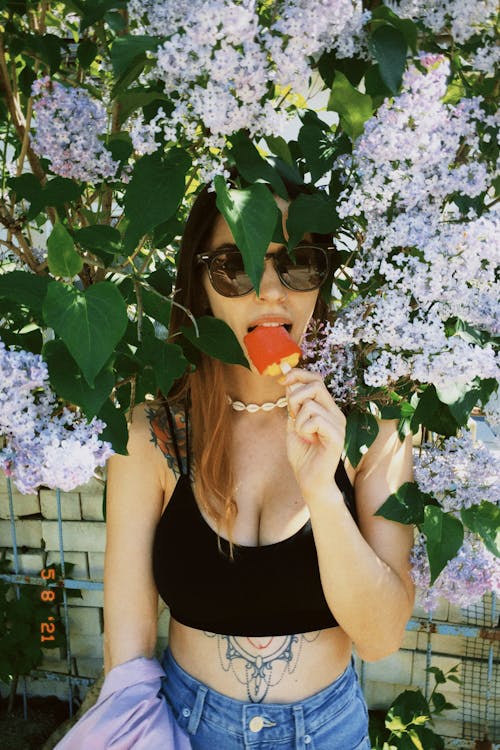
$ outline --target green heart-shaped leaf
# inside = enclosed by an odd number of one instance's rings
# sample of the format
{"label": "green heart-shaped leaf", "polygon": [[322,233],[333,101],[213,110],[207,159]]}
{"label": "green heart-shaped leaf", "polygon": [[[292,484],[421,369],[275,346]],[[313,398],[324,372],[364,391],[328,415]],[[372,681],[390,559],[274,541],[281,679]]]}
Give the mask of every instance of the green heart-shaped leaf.
{"label": "green heart-shaped leaf", "polygon": [[336,203],[325,194],[318,193],[311,195],[301,194],[290,204],[286,226],[289,234],[288,247],[293,249],[301,240],[306,232],[325,234],[332,232],[338,227],[340,223],[336,209]]}
{"label": "green heart-shaped leaf", "polygon": [[84,412],[89,419],[96,416],[106,399],[110,394],[115,381],[113,374],[110,370],[104,370],[98,373],[95,379],[93,388],[89,386],[78,366],[65,345],[61,340],[54,340],[46,343],[43,352],[44,358],[48,365],[50,381],[57,394],[72,403],[81,406]]}
{"label": "green heart-shaped leaf", "polygon": [[0,298],[4,298],[14,302],[19,302],[33,312],[36,316],[40,316],[42,312],[42,307],[50,280],[49,276],[40,276],[26,271],[16,270],[0,275]]}
{"label": "green heart-shaped leaf", "polygon": [[458,552],[463,542],[464,532],[462,523],[454,517],[442,511],[439,507],[429,505],[424,509],[425,520],[421,528],[426,538],[426,545],[431,575],[431,585],[433,584],[446,565]]}
{"label": "green heart-shaped leaf", "polygon": [[234,238],[235,242],[243,257],[245,269],[248,274],[258,295],[260,282],[264,267],[264,256],[272,239],[277,220],[279,210],[273,195],[265,185],[258,183],[242,190],[228,189],[223,177],[217,176],[214,181],[217,194],[216,206],[227,221]]}
{"label": "green heart-shaped leaf", "polygon": [[337,111],[340,116],[340,123],[345,132],[354,140],[363,133],[365,122],[370,118],[373,112],[373,103],[371,97],[358,91],[350,82],[344,74],[337,70],[328,105],[329,110]]}
{"label": "green heart-shaped leaf", "polygon": [[153,335],[143,336],[142,343],[140,349],[136,352],[136,356],[141,360],[149,364],[153,367],[157,385],[161,390],[164,396],[167,396],[174,382],[183,375],[188,365],[188,361],[185,357],[181,347],[175,344],[165,342],[160,340]]}
{"label": "green heart-shaped leaf", "polygon": [[123,335],[127,326],[126,306],[118,290],[112,283],[103,281],[93,285],[83,293],[69,285],[58,282],[53,282],[49,284],[43,308],[43,313],[46,323],[51,326],[64,342],[83,373],[88,384],[93,388],[95,378],[112,354],[116,345]]}
{"label": "green heart-shaped leaf", "polygon": [[489,551],[496,556],[500,558],[500,508],[489,501],[483,501],[480,505],[461,510],[461,517],[465,525],[472,531],[478,534]]}
{"label": "green heart-shaped leaf", "polygon": [[173,216],[184,194],[186,173],[190,165],[190,158],[186,152],[179,148],[173,148],[163,157],[159,152],[144,156],[136,162],[131,180],[127,188],[124,200],[125,213],[130,222],[125,233],[125,246],[128,251],[132,251],[142,236]]}
{"label": "green heart-shaped leaf", "polygon": [[373,442],[377,436],[379,428],[375,418],[371,413],[355,411],[348,415],[347,419],[345,439],[345,447],[346,454],[352,466],[356,467],[362,456]]}
{"label": "green heart-shaped leaf", "polygon": [[371,48],[378,63],[381,77],[392,93],[396,94],[401,86],[402,78],[406,62],[407,43],[401,31],[389,25],[383,25],[376,29],[371,38]]}
{"label": "green heart-shaped leaf", "polygon": [[80,272],[83,267],[83,260],[76,250],[73,239],[64,226],[60,223],[56,223],[47,241],[48,255],[48,265],[52,275],[67,278],[71,278]]}
{"label": "green heart-shaped leaf", "polygon": [[199,331],[199,336],[197,336],[194,327],[182,327],[181,330],[186,339],[196,348],[209,355],[229,364],[239,364],[245,367],[250,368],[249,364],[237,339],[231,328],[222,320],[208,316],[197,319]]}
{"label": "green heart-shaped leaf", "polygon": [[239,131],[230,138],[232,146],[231,151],[231,155],[235,160],[238,171],[244,178],[250,182],[255,182],[262,180],[270,184],[277,195],[281,196],[284,200],[288,200],[288,194],[285,186],[280,176],[273,166],[264,159],[250,139],[243,131]]}
{"label": "green heart-shaped leaf", "polygon": [[415,482],[405,482],[395,493],[391,494],[375,514],[375,515],[404,524],[422,524],[424,520],[424,509],[426,505],[430,503],[432,499],[429,495],[422,493]]}
{"label": "green heart-shaped leaf", "polygon": [[98,417],[107,425],[98,438],[101,440],[110,442],[115,452],[124,455],[128,455],[127,449],[128,439],[128,429],[125,414],[125,409],[116,408],[110,399],[106,399],[104,404],[99,411]]}

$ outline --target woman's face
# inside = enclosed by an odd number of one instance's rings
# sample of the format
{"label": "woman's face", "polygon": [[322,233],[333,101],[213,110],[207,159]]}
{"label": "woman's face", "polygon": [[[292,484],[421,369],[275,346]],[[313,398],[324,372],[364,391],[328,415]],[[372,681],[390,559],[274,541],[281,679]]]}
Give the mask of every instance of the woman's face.
{"label": "woman's face", "polygon": [[[232,329],[240,344],[244,348],[243,339],[252,327],[262,324],[279,324],[285,326],[294,340],[300,343],[314,309],[319,294],[318,290],[303,292],[293,291],[282,284],[271,261],[267,259],[261,280],[259,296],[253,291],[241,297],[225,297],[213,289],[206,268],[203,273],[203,283],[213,315],[225,321]],[[225,219],[220,214],[216,220],[207,252],[214,252],[221,247],[236,243]],[[283,215],[283,230],[287,238],[285,226],[288,204],[277,196],[276,201]],[[268,247],[267,253],[274,253],[283,246],[278,243],[271,243]]]}

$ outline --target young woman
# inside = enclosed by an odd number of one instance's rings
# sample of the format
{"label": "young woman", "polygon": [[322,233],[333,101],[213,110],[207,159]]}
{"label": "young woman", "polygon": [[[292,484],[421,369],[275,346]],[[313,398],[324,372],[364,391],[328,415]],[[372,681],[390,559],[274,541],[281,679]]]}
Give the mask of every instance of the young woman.
{"label": "young woman", "polygon": [[[169,645],[163,657],[162,698],[195,750],[258,748],[334,750],[369,750],[367,711],[352,664],[352,647],[363,660],[378,660],[398,649],[413,605],[413,588],[409,574],[410,528],[373,515],[390,493],[411,478],[411,442],[400,442],[394,421],[380,421],[378,437],[355,469],[342,457],[346,420],[319,376],[300,366],[279,379],[202,355],[196,370],[183,378],[168,401],[143,404],[134,409],[127,456],[114,455],[108,464],[107,539],[105,570],[105,667],[107,672],[138,658],[154,656],[159,593],[171,609]],[[283,326],[299,344],[312,315],[322,315],[320,288],[328,276],[328,254],[311,235],[304,238],[292,262],[281,243],[270,243],[258,296],[253,290],[229,227],[215,207],[215,194],[204,190],[191,211],[180,253],[176,300],[198,315],[210,314],[228,323],[244,349],[244,336],[256,326]],[[171,341],[188,319],[175,307],[171,323]],[[276,197],[286,234],[287,202]],[[273,408],[233,408],[273,403]]]}

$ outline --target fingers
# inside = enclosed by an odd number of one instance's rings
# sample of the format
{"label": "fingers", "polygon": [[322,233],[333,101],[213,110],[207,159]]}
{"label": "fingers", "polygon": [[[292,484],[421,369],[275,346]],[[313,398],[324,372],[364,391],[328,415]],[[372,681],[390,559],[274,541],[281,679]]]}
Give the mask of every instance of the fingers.
{"label": "fingers", "polygon": [[343,443],[344,429],[344,425],[343,420],[332,417],[331,411],[325,408],[320,404],[313,400],[308,400],[302,405],[293,422],[293,426],[296,434],[309,442],[315,436],[321,440],[335,443],[339,442]]}
{"label": "fingers", "polygon": [[303,370],[293,369],[286,377],[283,382],[287,387],[288,409],[292,417],[296,418],[306,403],[311,402],[315,402],[331,413],[335,418],[345,422],[344,416],[333,400],[324,383],[320,375]]}
{"label": "fingers", "polygon": [[323,382],[323,380],[319,374],[305,369],[297,368],[292,368],[288,373],[280,378],[279,379],[280,384],[287,386],[297,383],[306,383],[316,381]]}

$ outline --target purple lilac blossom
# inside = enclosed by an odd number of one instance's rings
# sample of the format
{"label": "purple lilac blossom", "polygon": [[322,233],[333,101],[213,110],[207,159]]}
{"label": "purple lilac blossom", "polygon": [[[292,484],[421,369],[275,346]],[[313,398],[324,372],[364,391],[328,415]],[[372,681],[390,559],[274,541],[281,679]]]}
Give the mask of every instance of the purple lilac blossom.
{"label": "purple lilac blossom", "polygon": [[484,500],[496,505],[499,501],[498,496],[498,485],[500,477],[500,458],[483,444],[473,441],[470,434],[464,433],[459,437],[450,437],[444,440],[442,446],[424,445],[421,453],[415,460],[415,480],[422,492],[431,494],[438,499],[444,512],[457,512],[475,505],[480,505]]}
{"label": "purple lilac blossom", "polygon": [[0,386],[0,434],[6,438],[7,444],[0,452],[0,469],[10,476],[21,493],[34,493],[41,485],[65,491],[69,491],[89,481],[98,466],[102,467],[114,452],[110,443],[98,439],[106,424],[94,417],[88,424],[80,411],[73,412],[66,408],[60,409],[55,395],[50,389],[47,366],[40,355],[6,348],[0,341],[0,371],[2,375]]}
{"label": "purple lilac blossom", "polygon": [[33,108],[35,117],[33,143],[33,149],[38,156],[45,158],[50,162],[51,170],[60,176],[83,181],[95,182],[116,177],[119,164],[114,161],[100,138],[105,136],[107,131],[107,115],[103,104],[99,101],[91,98],[84,89],[65,86],[47,77],[34,81],[32,89],[34,100]]}
{"label": "purple lilac blossom", "polygon": [[[442,387],[466,387],[476,378],[498,378],[500,370],[499,358],[491,344],[481,345],[458,334],[450,336],[445,324],[451,318],[458,318],[471,326],[494,335],[500,330],[498,301],[500,286],[496,273],[500,260],[500,218],[494,213],[479,217],[471,210],[464,221],[448,196],[457,194],[474,198],[485,193],[494,175],[482,161],[480,145],[483,134],[497,137],[498,121],[482,111],[480,98],[464,99],[454,106],[443,103],[450,65],[442,56],[422,53],[419,59],[427,74],[412,65],[405,74],[401,94],[384,102],[355,143],[352,157],[344,156],[336,164],[356,174],[354,185],[347,185],[340,197],[338,215],[349,221],[361,216],[367,229],[351,274],[355,284],[366,284],[376,272],[385,280],[375,294],[356,299],[338,312],[330,338],[366,347],[371,353],[363,379],[368,386],[383,387],[405,377]],[[457,166],[456,154],[467,143],[468,161]]]}
{"label": "purple lilac blossom", "polygon": [[489,76],[494,76],[498,75],[498,67],[500,63],[500,46],[494,33],[490,36],[483,36],[484,45],[476,50],[471,60],[471,64],[474,70],[480,71]]}
{"label": "purple lilac blossom", "polygon": [[496,436],[500,436],[500,391],[497,389],[492,395],[484,408],[484,413],[487,421],[491,429]]}
{"label": "purple lilac blossom", "polygon": [[304,357],[308,359],[307,369],[321,375],[328,389],[338,404],[344,406],[352,404],[356,401],[358,384],[356,370],[356,360],[354,348],[349,342],[344,343],[336,337],[332,339],[332,327],[330,323],[319,323],[313,322],[306,333],[301,345]]}
{"label": "purple lilac blossom", "polygon": [[194,161],[200,167],[200,179],[209,184],[217,174],[227,175],[221,156],[227,136],[240,129],[246,129],[251,137],[281,134],[291,114],[285,109],[278,111],[269,99],[270,87],[277,86],[276,97],[287,86],[308,87],[310,72],[309,57],[318,58],[324,50],[335,49],[339,56],[349,56],[362,47],[363,28],[371,14],[363,11],[360,0],[292,0],[286,4],[279,18],[268,29],[260,26],[255,0],[219,0],[172,3],[167,0],[160,2],[131,0],[128,4],[129,16],[138,33],[148,33],[167,37],[154,55],[155,63],[149,76],[162,81],[165,93],[178,92],[175,107],[168,117],[159,112],[150,123],[139,113],[131,118],[130,130],[133,144],[138,153],[152,153],[158,147],[157,136],[174,143],[180,136],[199,142],[202,125],[204,147]]}
{"label": "purple lilac blossom", "polygon": [[271,27],[271,38],[268,44],[276,67],[278,83],[284,87],[291,85],[297,92],[308,88],[310,72],[309,58],[318,59],[322,53],[334,50],[338,58],[349,58],[355,55],[368,57],[367,37],[365,28],[371,17],[371,11],[363,10],[362,2],[350,0],[290,0],[285,5],[282,13]]}
{"label": "purple lilac blossom", "polygon": [[430,586],[430,573],[425,545],[425,538],[421,534],[414,545],[410,558],[412,579],[417,587],[417,599],[427,612],[433,612],[437,607],[441,597],[457,606],[465,608],[476,603],[488,592],[500,593],[500,559],[489,552],[478,538],[467,532],[463,544],[456,556],[449,561],[432,586]]}
{"label": "purple lilac blossom", "polygon": [[[424,445],[421,453],[415,460],[415,480],[420,490],[435,497],[444,511],[460,518],[460,510],[480,505],[484,501],[498,505],[498,481],[500,474],[500,459],[483,444],[475,442],[467,432],[458,437],[451,437],[444,440],[442,446]],[[419,590],[418,599],[427,611],[433,611],[437,606],[439,598],[443,597],[455,605],[466,607],[480,600],[485,593],[500,591],[500,560],[486,549],[481,539],[470,531],[466,531],[463,545],[455,557],[449,561],[433,585],[430,587],[430,574],[424,536],[419,534],[411,554],[411,575]]]}
{"label": "purple lilac blossom", "polygon": [[486,24],[494,24],[498,10],[497,0],[476,0],[472,3],[468,0],[420,0],[385,0],[385,5],[392,9],[401,18],[410,18],[416,21],[420,21],[436,34],[449,32],[454,37],[455,41],[461,43],[466,41],[472,36],[482,30]]}

